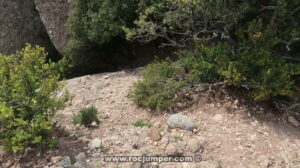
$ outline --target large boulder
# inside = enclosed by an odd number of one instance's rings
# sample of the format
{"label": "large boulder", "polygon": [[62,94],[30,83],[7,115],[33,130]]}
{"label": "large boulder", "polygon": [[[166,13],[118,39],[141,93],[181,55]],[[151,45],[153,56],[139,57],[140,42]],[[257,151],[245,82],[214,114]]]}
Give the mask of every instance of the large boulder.
{"label": "large boulder", "polygon": [[41,19],[44,24],[52,42],[58,51],[62,54],[64,53],[64,49],[70,37],[66,27],[66,23],[68,18],[68,14],[70,10],[70,6],[71,0],[34,0]]}
{"label": "large boulder", "polygon": [[25,43],[38,44],[43,46],[48,45],[50,41],[44,26],[40,19],[39,15],[35,8],[34,0],[0,0],[0,53],[7,55],[13,53],[17,50],[19,50],[25,46]]}

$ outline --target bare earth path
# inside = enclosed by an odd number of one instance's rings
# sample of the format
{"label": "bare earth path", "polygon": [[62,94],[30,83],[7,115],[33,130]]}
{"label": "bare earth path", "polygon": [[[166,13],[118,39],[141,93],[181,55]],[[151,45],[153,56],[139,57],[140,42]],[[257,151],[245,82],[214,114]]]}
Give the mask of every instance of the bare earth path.
{"label": "bare earth path", "polygon": [[[246,108],[242,106],[238,106],[239,101],[225,96],[221,102],[226,102],[225,104],[214,101],[209,103],[207,96],[200,96],[199,102],[189,108],[178,112],[191,117],[195,120],[199,129],[193,132],[182,130],[168,130],[166,121],[169,114],[158,114],[154,115],[150,112],[135,105],[127,97],[129,91],[132,87],[134,82],[139,81],[139,76],[137,71],[128,72],[122,71],[123,72],[108,73],[86,76],[72,79],[68,81],[67,87],[72,93],[76,95],[71,106],[62,111],[57,114],[56,119],[64,125],[72,132],[82,132],[86,135],[83,138],[93,139],[98,137],[102,142],[105,147],[105,152],[101,151],[89,151],[88,162],[94,167],[142,167],[183,167],[187,168],[194,167],[295,167],[300,167],[300,130],[274,117],[274,115],[262,113],[261,109],[250,111]],[[192,156],[199,154],[203,157],[203,161],[198,163],[166,163],[156,164],[156,163],[140,165],[136,163],[105,163],[101,158],[93,157],[97,152],[101,155],[137,155],[141,154],[165,156],[179,154],[185,156]],[[72,118],[81,108],[92,105],[96,106],[101,113],[102,122],[98,128],[93,129],[75,128],[71,122]],[[153,124],[160,127],[159,131],[161,132],[162,136],[161,140],[154,142],[149,138],[149,128],[135,127],[129,124],[138,120],[142,120]],[[195,152],[192,148],[197,147],[199,146],[199,150]],[[199,142],[195,147],[194,141]]]}
{"label": "bare earth path", "polygon": [[[172,113],[156,114],[136,106],[127,96],[134,83],[140,79],[139,70],[134,70],[85,76],[68,80],[66,88],[75,95],[71,105],[56,114],[55,119],[69,134],[59,138],[59,147],[41,155],[37,154],[31,155],[28,151],[19,159],[7,157],[0,161],[0,167],[25,168],[59,168],[63,167],[100,168],[139,168],[143,167],[152,168],[256,168],[264,167],[281,168],[300,168],[300,129],[294,127],[286,122],[286,118],[277,117],[261,108],[257,107],[249,109],[241,102],[246,101],[234,98],[228,94],[215,99],[205,93],[194,95],[196,103],[183,110],[179,110],[175,112],[189,116],[195,120],[198,129],[191,131],[176,129],[168,130],[167,119]],[[141,155],[154,156],[202,156],[202,162],[168,163],[121,163],[103,162],[103,156],[143,156]],[[88,129],[81,126],[73,126],[72,121],[73,116],[78,113],[80,109],[88,106],[96,106],[100,112],[101,124],[97,127]],[[153,141],[149,133],[151,128],[133,126],[131,123],[141,120],[147,123],[151,123],[161,135],[158,141]],[[101,141],[101,147],[97,149],[89,146],[95,140]],[[78,154],[85,152],[83,159],[78,159]],[[73,165],[66,161],[66,157],[71,159]],[[83,160],[81,166],[75,164]]]}

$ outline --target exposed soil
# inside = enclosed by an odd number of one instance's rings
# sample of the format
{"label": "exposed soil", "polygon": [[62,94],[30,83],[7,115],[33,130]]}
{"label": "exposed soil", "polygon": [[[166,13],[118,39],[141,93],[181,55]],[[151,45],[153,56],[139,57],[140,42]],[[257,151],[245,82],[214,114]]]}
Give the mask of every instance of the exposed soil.
{"label": "exposed soil", "polygon": [[[66,88],[75,95],[72,105],[56,114],[55,119],[68,135],[60,137],[58,148],[51,150],[44,154],[34,154],[33,160],[12,159],[8,154],[2,157],[2,167],[60,167],[59,163],[54,163],[53,156],[69,156],[73,157],[81,152],[87,152],[87,163],[93,167],[129,167],[193,168],[204,167],[209,168],[213,167],[217,168],[247,167],[251,168],[262,167],[295,168],[300,167],[300,130],[288,123],[286,114],[275,115],[272,110],[258,104],[251,104],[251,109],[247,99],[239,98],[226,90],[220,90],[221,93],[214,97],[207,92],[192,96],[195,103],[186,108],[178,109],[174,112],[189,116],[195,120],[198,129],[191,131],[177,129],[169,130],[167,126],[167,119],[172,113],[154,113],[136,106],[127,96],[134,83],[140,79],[138,70],[105,73],[80,77],[68,80]],[[175,155],[192,156],[199,154],[203,157],[202,162],[182,163],[153,163],[149,164],[125,163],[110,163],[104,162],[101,156],[111,155],[124,156],[134,156],[141,154],[167,156]],[[101,123],[98,127],[88,128],[72,125],[72,117],[78,113],[81,108],[94,105],[100,112]],[[136,127],[130,124],[130,123],[140,120],[151,123],[159,129],[161,136],[160,141],[152,141],[149,136],[150,128],[146,127]],[[101,139],[104,147],[100,150],[89,150],[86,145],[95,138]],[[192,138],[199,143],[199,150],[193,151],[190,147]]]}

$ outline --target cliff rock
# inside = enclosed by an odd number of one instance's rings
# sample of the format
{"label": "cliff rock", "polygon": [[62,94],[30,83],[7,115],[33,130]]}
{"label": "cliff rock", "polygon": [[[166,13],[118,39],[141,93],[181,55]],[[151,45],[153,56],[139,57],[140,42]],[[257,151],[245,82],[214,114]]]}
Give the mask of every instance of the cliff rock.
{"label": "cliff rock", "polygon": [[67,21],[71,0],[50,0],[52,1],[46,0],[35,0],[36,8],[38,10],[41,19],[44,24],[44,25],[53,44],[60,53],[63,54],[64,47],[65,47],[69,38],[69,34],[65,25]]}
{"label": "cliff rock", "polygon": [[34,0],[0,0],[0,53],[5,54],[9,54],[13,53],[17,50],[19,50],[25,46],[25,43],[30,43],[34,45],[37,44],[44,46],[49,45],[49,38],[46,31],[44,26],[40,19],[39,15],[35,8]]}

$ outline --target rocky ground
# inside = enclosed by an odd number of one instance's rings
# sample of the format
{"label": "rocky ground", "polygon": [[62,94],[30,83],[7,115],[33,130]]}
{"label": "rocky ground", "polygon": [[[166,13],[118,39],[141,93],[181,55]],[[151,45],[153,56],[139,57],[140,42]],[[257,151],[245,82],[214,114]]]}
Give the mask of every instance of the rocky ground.
{"label": "rocky ground", "polygon": [[[138,70],[84,76],[68,80],[66,88],[75,95],[71,105],[56,114],[55,120],[58,126],[59,143],[58,148],[50,150],[45,153],[38,153],[31,149],[27,149],[24,153],[17,155],[0,154],[2,167],[13,167],[70,168],[74,167],[89,168],[118,168],[144,167],[167,168],[218,168],[247,167],[251,168],[262,167],[278,167],[283,168],[287,167],[294,168],[300,167],[300,135],[298,116],[276,115],[268,109],[261,105],[248,105],[246,100],[240,98],[221,89],[221,93],[214,97],[207,92],[189,95],[192,100],[186,104],[180,103],[173,113],[154,113],[136,106],[127,96],[134,83],[139,80]],[[202,156],[202,162],[170,163],[112,163],[103,161],[103,156],[142,156],[140,155],[155,156]],[[73,116],[78,113],[80,109],[88,106],[96,106],[100,112],[101,123],[90,128],[85,128],[81,126],[73,126],[72,121]],[[174,126],[170,118],[174,113],[184,117],[184,121],[176,128],[170,130],[169,126]],[[189,131],[183,128],[191,128]],[[194,125],[198,127],[193,129]]]}

